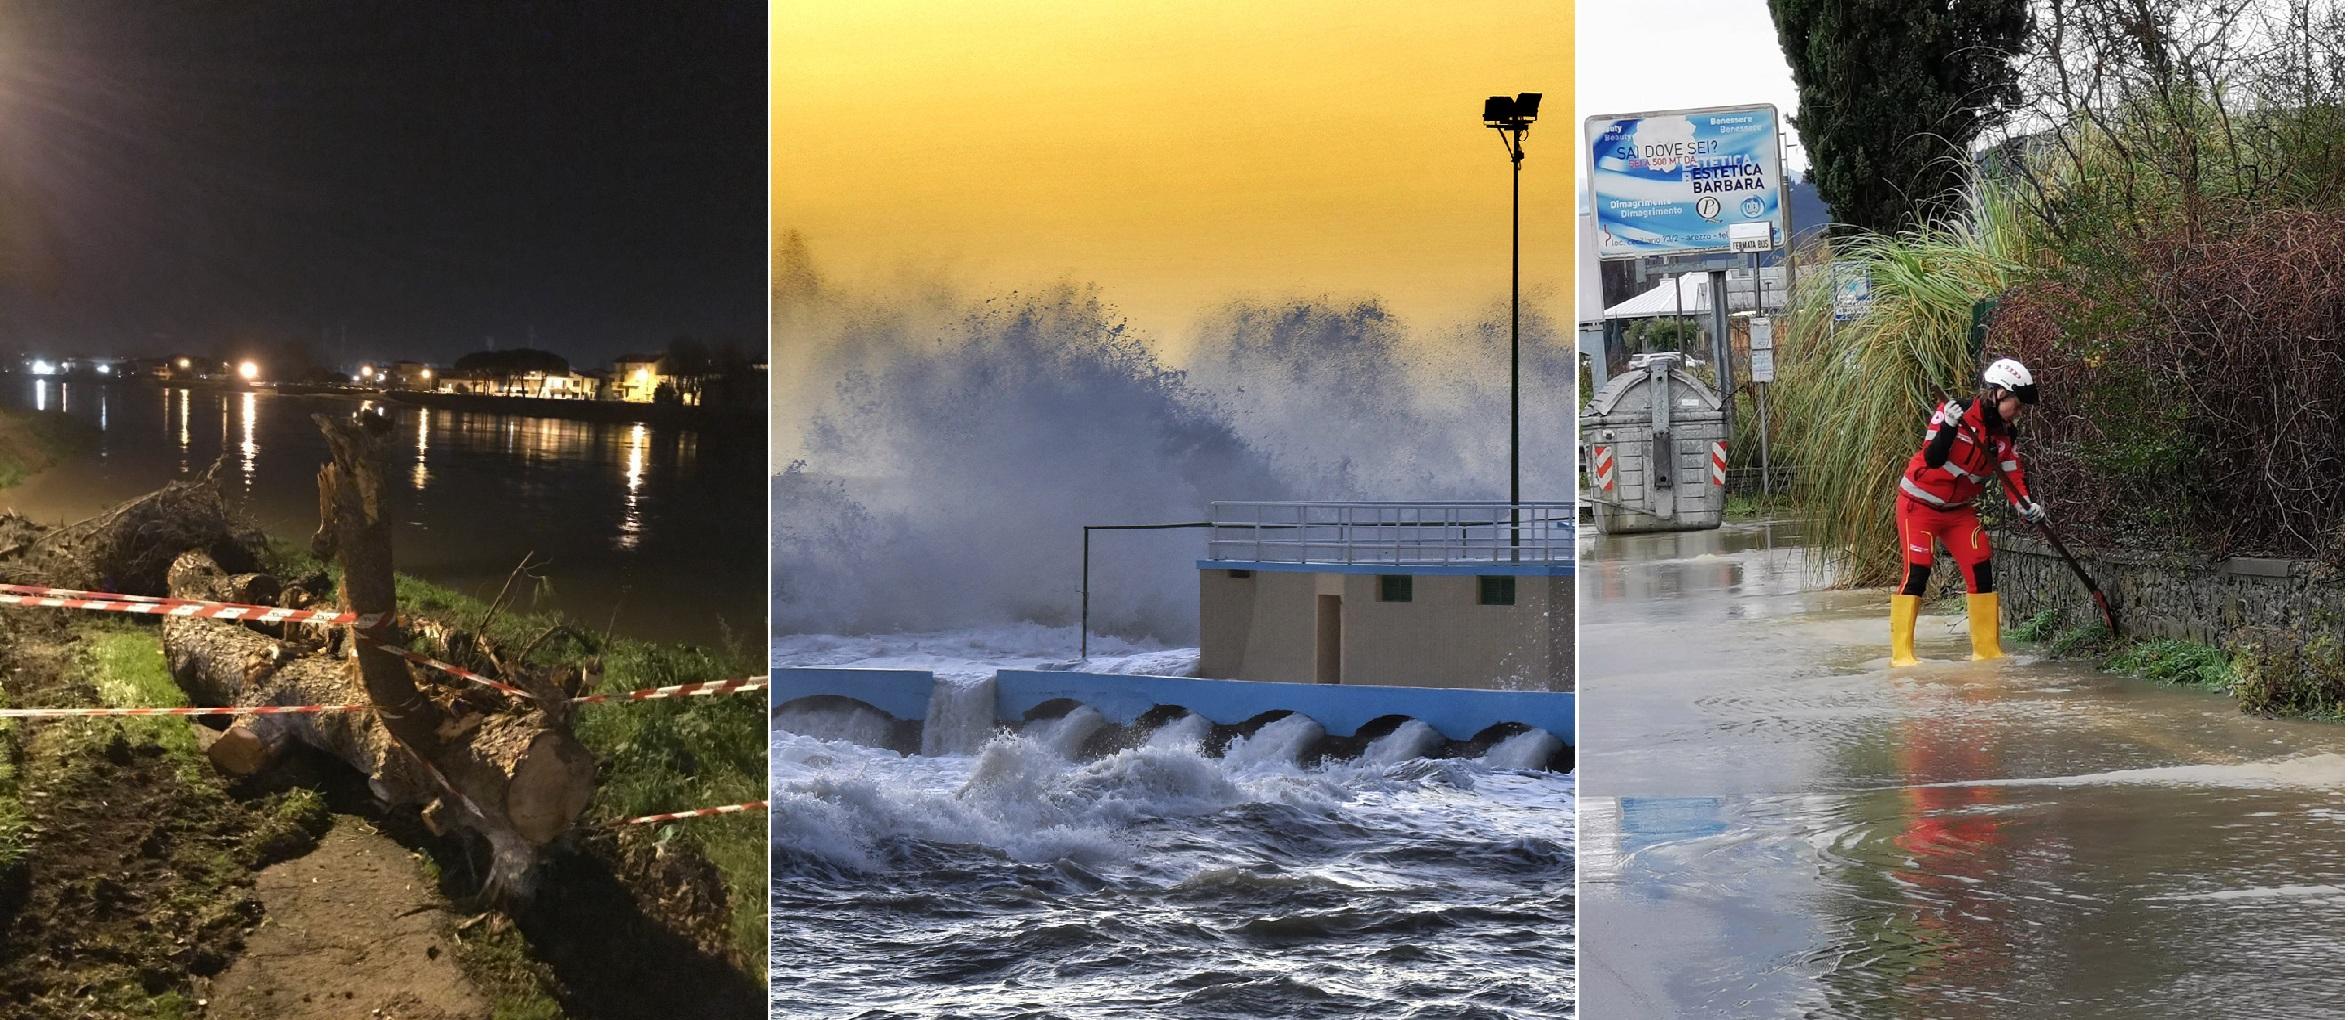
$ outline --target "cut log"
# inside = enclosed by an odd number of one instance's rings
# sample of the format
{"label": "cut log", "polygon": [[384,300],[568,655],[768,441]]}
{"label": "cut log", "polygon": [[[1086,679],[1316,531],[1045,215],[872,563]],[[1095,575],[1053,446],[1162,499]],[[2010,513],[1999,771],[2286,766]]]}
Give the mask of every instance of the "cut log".
{"label": "cut log", "polygon": [[[241,777],[257,775],[275,766],[293,741],[292,729],[284,717],[263,716],[241,718],[226,730],[206,740],[199,738],[207,758],[217,769],[226,774]],[[212,731],[198,727],[199,732],[208,733]]]}
{"label": "cut log", "polygon": [[[360,771],[387,804],[418,806],[434,824],[479,834],[492,847],[491,892],[524,896],[543,848],[567,832],[593,796],[594,759],[569,731],[569,706],[557,697],[519,699],[419,668],[377,646],[406,641],[407,627],[395,621],[368,633],[268,627],[191,618],[165,618],[163,642],[172,673],[195,702],[214,705],[372,704],[371,712],[256,717],[243,720],[214,744],[225,769],[266,768],[271,748],[289,739],[319,749]],[[391,614],[395,608],[388,522],[381,512],[381,433],[371,421],[317,417],[335,457],[318,475],[323,518],[314,546],[342,563],[342,606],[359,612]],[[278,587],[272,578],[227,573],[204,549],[184,551],[170,565],[165,577],[171,596],[210,599],[239,595],[251,600]],[[518,687],[552,693],[554,685],[542,677],[508,676]]]}

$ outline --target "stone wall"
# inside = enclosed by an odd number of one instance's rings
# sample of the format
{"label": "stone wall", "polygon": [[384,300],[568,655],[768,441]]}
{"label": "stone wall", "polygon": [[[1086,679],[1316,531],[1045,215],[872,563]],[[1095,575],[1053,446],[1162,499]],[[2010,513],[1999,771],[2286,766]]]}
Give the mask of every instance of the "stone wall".
{"label": "stone wall", "polygon": [[[2339,633],[2342,626],[2342,573],[2338,562],[2237,557],[2215,560],[2146,554],[2073,551],[2112,603],[2125,637],[2186,639],[2221,645],[2228,634],[2243,626],[2275,627],[2302,634]],[[2090,597],[2059,555],[2035,535],[1994,534],[1996,583],[2005,625],[2011,629],[2048,608],[2061,609],[2070,623],[2092,622],[2098,618]]]}

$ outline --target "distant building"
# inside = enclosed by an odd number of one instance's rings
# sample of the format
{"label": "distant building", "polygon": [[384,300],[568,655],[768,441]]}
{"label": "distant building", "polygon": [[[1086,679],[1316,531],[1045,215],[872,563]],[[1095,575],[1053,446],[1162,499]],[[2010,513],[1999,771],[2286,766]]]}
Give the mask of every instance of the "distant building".
{"label": "distant building", "polygon": [[667,380],[661,373],[661,358],[656,355],[624,355],[616,359],[600,395],[600,399],[649,404],[655,400],[660,386]]}
{"label": "distant building", "polygon": [[390,363],[384,370],[384,381],[388,388],[402,390],[430,390],[435,388],[435,370],[429,365],[418,361],[403,360]]}
{"label": "distant building", "polygon": [[598,382],[595,376],[567,372],[555,373],[531,371],[517,374],[505,374],[482,372],[452,372],[439,380],[438,392],[508,397],[551,399],[595,399]]}

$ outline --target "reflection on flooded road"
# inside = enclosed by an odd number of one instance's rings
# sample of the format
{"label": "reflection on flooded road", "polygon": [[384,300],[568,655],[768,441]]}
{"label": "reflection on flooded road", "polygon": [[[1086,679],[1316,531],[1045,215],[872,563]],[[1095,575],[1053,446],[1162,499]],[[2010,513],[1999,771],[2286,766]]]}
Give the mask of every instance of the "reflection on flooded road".
{"label": "reflection on flooded road", "polygon": [[1992,663],[1967,663],[1962,615],[1927,616],[1918,627],[1919,668],[1889,673],[1884,593],[1822,591],[1794,531],[1780,524],[1689,534],[1595,538],[1581,565],[1582,736],[1583,1008],[1586,1016],[2028,1017],[2175,1016],[2338,1017],[2343,1005],[2341,727],[2244,717],[2222,696],[2175,690],[2022,655]]}

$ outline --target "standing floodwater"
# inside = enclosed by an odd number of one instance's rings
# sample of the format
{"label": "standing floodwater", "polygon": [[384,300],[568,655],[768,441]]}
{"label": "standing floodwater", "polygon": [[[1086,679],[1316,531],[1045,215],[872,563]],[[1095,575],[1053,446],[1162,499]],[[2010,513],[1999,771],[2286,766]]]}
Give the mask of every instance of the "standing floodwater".
{"label": "standing floodwater", "polygon": [[1585,894],[1592,932],[1582,982],[1588,1016],[1981,1017],[2338,1017],[2343,996],[2341,727],[2243,716],[2229,699],[2112,677],[2078,663],[2037,661],[2027,650],[2000,662],[1968,663],[1961,616],[1927,616],[1918,627],[1922,666],[1890,673],[1881,591],[1823,591],[1793,528],[1763,525],[1696,533],[1597,538],[1581,559]]}
{"label": "standing floodwater", "polygon": [[[396,437],[391,474],[401,525],[395,553],[401,571],[489,598],[525,553],[535,553],[552,583],[547,604],[591,625],[654,640],[714,641],[756,625],[764,596],[763,561],[741,551],[758,548],[764,533],[760,446],[669,428],[421,408],[390,403]],[[96,444],[0,495],[0,502],[47,524],[77,520],[227,458],[222,493],[273,535],[305,542],[317,522],[316,472],[327,450],[311,414],[348,415],[361,406],[358,399],[131,383],[102,384],[18,378],[0,384],[0,407],[69,413],[100,428]]]}
{"label": "standing floodwater", "polygon": [[[1432,742],[1406,726],[1357,759],[1314,761],[1320,726],[1297,715],[1274,720],[1228,747],[1195,715],[1121,733],[1088,706],[984,741],[974,754],[907,755],[866,745],[886,739],[888,720],[860,707],[784,708],[773,737],[771,977],[775,1017],[964,1018],[1463,1018],[1539,1020],[1574,1016],[1574,781],[1569,775],[1514,767],[1497,747],[1480,759],[1418,757]],[[819,655],[803,637],[790,651]]]}

